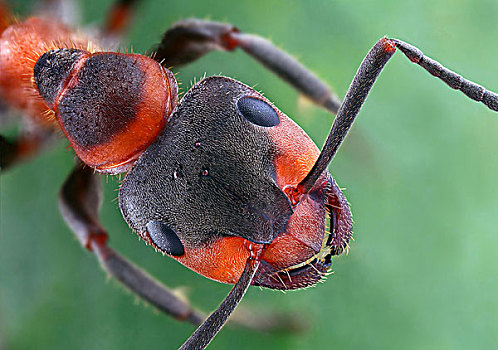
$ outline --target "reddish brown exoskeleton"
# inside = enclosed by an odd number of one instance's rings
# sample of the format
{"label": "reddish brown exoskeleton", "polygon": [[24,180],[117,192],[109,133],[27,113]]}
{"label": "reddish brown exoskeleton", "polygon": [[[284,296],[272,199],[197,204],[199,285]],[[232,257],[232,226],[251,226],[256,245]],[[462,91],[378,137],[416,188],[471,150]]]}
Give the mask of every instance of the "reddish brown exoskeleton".
{"label": "reddish brown exoskeleton", "polygon": [[[398,47],[410,59],[450,85],[494,110],[498,110],[498,95],[464,79],[424,56],[419,50],[398,40],[382,38],[366,56],[342,105],[321,81],[293,59],[264,39],[241,33],[230,25],[206,21],[190,20],[179,22],[166,32],[154,58],[104,51],[100,44],[73,32],[62,24],[32,18],[25,21],[3,26],[0,48],[0,98],[10,106],[20,110],[46,128],[61,128],[82,163],[102,173],[109,174],[128,172],[120,190],[119,201],[123,216],[133,230],[149,244],[200,274],[221,282],[236,284],[229,296],[185,344],[183,348],[204,348],[219,330],[251,284],[276,289],[294,289],[315,285],[328,272],[333,256],[343,252],[351,235],[351,216],[347,201],[326,169],[346,134],[380,71]],[[252,55],[313,100],[338,115],[327,141],[321,152],[302,130],[263,96],[240,82],[224,77],[209,77],[199,82],[178,102],[176,79],[160,62],[176,66],[187,63],[214,49],[232,50],[239,47]],[[78,165],[65,184],[61,193],[61,212],[83,245],[96,253],[106,269],[133,291],[172,315],[201,324],[202,316],[106,246],[107,235],[98,218],[99,187],[92,169]],[[14,162],[26,154],[21,143],[13,146],[5,158]]]}

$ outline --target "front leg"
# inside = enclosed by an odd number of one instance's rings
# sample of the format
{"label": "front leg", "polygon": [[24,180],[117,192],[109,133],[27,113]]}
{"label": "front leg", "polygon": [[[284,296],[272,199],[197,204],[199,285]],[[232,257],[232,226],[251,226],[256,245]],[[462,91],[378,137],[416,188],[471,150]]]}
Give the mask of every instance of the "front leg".
{"label": "front leg", "polygon": [[59,201],[62,216],[82,245],[96,254],[103,269],[127,288],[162,311],[177,319],[187,321],[195,325],[201,324],[205,315],[191,307],[188,303],[174,295],[171,290],[160,283],[119,254],[107,245],[108,236],[106,231],[101,224],[98,215],[102,194],[100,180],[94,170],[88,167],[77,164],[61,189]]}
{"label": "front leg", "polygon": [[[8,138],[0,134],[0,171],[4,171],[13,166],[40,153],[54,138],[54,130],[32,124],[27,126],[14,138]],[[0,105],[0,113],[2,113],[1,107]]]}
{"label": "front leg", "polygon": [[154,58],[160,62],[164,62],[168,66],[178,66],[189,63],[198,59],[208,52],[216,50],[229,51],[240,48],[292,86],[315,103],[336,114],[341,103],[340,99],[332,92],[328,85],[321,80],[312,72],[289,54],[275,46],[271,41],[256,35],[242,33],[235,27],[229,24],[197,19],[187,19],[176,23],[164,33],[161,43],[157,46]]}

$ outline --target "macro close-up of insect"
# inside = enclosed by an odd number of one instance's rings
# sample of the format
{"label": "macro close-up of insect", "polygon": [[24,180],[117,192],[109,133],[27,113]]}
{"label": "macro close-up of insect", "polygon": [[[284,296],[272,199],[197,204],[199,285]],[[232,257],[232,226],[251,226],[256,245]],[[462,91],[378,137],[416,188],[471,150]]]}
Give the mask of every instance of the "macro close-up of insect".
{"label": "macro close-up of insect", "polygon": [[497,239],[498,111],[498,4],[472,2],[410,5],[330,2],[219,2],[219,9],[199,0],[188,3],[125,0],[81,3],[61,0],[0,2],[0,122],[1,140],[0,348],[147,348],[153,346],[188,349],[262,347],[276,349],[329,348],[466,348],[475,344],[486,348],[498,344],[498,311]]}

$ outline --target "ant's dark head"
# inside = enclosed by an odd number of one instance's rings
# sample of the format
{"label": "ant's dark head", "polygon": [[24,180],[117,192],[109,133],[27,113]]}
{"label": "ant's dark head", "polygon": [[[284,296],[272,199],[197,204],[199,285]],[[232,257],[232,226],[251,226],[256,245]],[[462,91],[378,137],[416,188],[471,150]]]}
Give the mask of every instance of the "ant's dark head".
{"label": "ant's dark head", "polygon": [[183,254],[185,244],[185,252],[198,246],[226,236],[242,237],[252,242],[269,244],[283,230],[292,212],[288,199],[277,185],[274,159],[277,151],[269,131],[280,124],[279,111],[262,96],[245,85],[225,77],[210,77],[197,84],[185,95],[163,130],[162,135],[148,148],[128,174],[120,190],[120,206],[125,218],[133,229],[147,241],[162,251],[171,255]]}
{"label": "ant's dark head", "polygon": [[49,108],[53,109],[55,106],[55,102],[57,97],[62,90],[67,81],[74,66],[80,59],[88,53],[82,50],[64,48],[66,49],[57,49],[48,51],[41,56],[36,63],[34,69],[34,78],[37,89],[47,104]]}
{"label": "ant's dark head", "polygon": [[[310,171],[320,151],[301,129],[258,92],[239,82],[225,77],[209,77],[196,84],[182,99],[171,115],[161,134],[138,159],[122,183],[119,194],[119,205],[125,219],[131,228],[153,247],[173,257],[186,266],[210,278],[227,283],[236,283],[255,244],[262,247],[262,267],[255,280],[256,284],[271,288],[292,289],[313,285],[322,278],[330,261],[318,263],[325,236],[328,196],[339,194],[328,190],[334,185],[326,172],[322,174],[317,184],[299,203],[293,204],[283,189],[296,185]],[[293,281],[283,286],[269,277],[286,268],[293,268]],[[283,271],[278,278],[287,278]],[[311,261],[316,261],[315,265],[309,266]]]}

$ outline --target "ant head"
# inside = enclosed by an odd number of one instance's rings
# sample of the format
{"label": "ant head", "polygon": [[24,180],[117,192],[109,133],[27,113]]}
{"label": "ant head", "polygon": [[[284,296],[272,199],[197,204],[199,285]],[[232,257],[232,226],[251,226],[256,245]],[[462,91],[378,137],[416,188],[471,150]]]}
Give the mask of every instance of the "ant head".
{"label": "ant head", "polygon": [[[341,198],[342,194],[326,171],[310,192],[302,195],[299,203],[292,203],[282,189],[289,185],[296,185],[310,170],[319,154],[318,149],[304,132],[265,98],[244,84],[225,77],[210,77],[201,81],[186,94],[171,116],[157,140],[142,154],[124,180],[119,193],[119,203],[123,216],[131,228],[156,249],[173,257],[186,266],[203,275],[222,282],[235,283],[241,275],[252,246],[259,243],[263,246],[261,267],[253,283],[271,288],[287,289],[300,288],[314,284],[322,278],[330,263],[330,256],[323,262],[317,258],[323,250],[326,216],[330,214],[327,206],[331,199]],[[340,218],[336,223],[350,229],[344,222],[349,222],[347,204],[342,203],[336,207]],[[281,272],[283,281],[289,273],[293,274],[292,281],[283,285],[269,278]]]}
{"label": "ant head", "polygon": [[148,242],[165,253],[178,256],[191,249],[225,236],[240,237],[256,243],[270,243],[284,228],[292,212],[290,204],[286,196],[277,185],[275,169],[272,160],[275,156],[276,150],[267,130],[279,123],[279,115],[275,107],[259,94],[243,84],[231,79],[222,77],[210,77],[197,84],[184,97],[171,116],[158,140],[147,149],[127,175],[121,187],[119,198],[122,212],[129,225]]}

